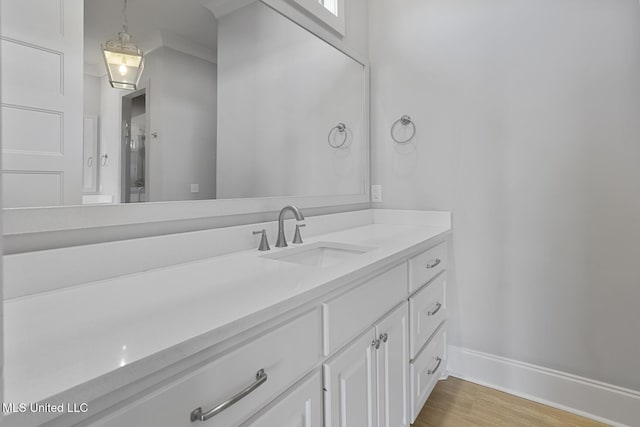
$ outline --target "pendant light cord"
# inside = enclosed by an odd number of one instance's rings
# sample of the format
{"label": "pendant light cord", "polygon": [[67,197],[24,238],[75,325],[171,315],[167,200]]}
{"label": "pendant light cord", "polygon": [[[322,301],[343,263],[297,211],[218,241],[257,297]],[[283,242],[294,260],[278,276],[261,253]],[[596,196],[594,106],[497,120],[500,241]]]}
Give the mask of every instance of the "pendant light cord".
{"label": "pendant light cord", "polygon": [[128,23],[126,14],[127,4],[127,0],[124,0],[123,9],[122,8],[123,22],[123,27],[124,33],[128,33]]}

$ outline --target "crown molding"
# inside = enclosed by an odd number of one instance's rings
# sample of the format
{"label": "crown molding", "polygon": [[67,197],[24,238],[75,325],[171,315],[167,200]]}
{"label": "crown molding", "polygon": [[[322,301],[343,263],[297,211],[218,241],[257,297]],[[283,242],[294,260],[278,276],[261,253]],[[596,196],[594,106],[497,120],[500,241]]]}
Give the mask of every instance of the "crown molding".
{"label": "crown molding", "polygon": [[202,5],[213,12],[214,16],[218,19],[226,15],[259,0],[201,0]]}

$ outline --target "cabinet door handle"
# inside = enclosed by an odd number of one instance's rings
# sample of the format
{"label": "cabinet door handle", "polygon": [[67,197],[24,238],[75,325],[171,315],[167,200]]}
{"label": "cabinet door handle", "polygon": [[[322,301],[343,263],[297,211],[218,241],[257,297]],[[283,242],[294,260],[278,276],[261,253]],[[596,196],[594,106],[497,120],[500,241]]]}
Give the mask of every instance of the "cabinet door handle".
{"label": "cabinet door handle", "polygon": [[371,346],[375,348],[376,350],[380,348],[380,340],[378,339],[374,339],[371,344]]}
{"label": "cabinet door handle", "polygon": [[203,412],[201,407],[198,408],[192,411],[190,416],[191,422],[200,421],[204,422],[216,415],[232,406],[254,391],[267,381],[267,375],[263,369],[260,369],[256,374],[256,381],[229,399],[219,404],[207,412]]}
{"label": "cabinet door handle", "polygon": [[436,303],[436,307],[434,310],[427,312],[428,316],[433,316],[437,314],[440,310],[442,308],[442,304],[438,302]]}
{"label": "cabinet door handle", "polygon": [[386,333],[382,334],[381,334],[379,338],[383,343],[387,343],[388,339],[388,334]]}
{"label": "cabinet door handle", "polygon": [[442,261],[441,259],[436,258],[436,259],[429,261],[426,265],[426,269],[432,269],[438,266]]}
{"label": "cabinet door handle", "polygon": [[434,368],[427,371],[428,375],[432,375],[437,371],[441,364],[442,360],[440,357],[438,357],[436,358],[437,362]]}

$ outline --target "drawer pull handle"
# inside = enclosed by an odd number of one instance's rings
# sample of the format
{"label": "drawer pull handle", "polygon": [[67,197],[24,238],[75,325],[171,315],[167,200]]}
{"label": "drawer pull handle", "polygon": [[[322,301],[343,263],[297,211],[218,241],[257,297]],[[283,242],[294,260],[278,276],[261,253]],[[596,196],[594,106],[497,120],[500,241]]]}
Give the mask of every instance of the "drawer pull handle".
{"label": "drawer pull handle", "polygon": [[437,314],[440,310],[442,308],[442,304],[438,302],[436,303],[436,307],[434,310],[427,312],[428,316],[433,316]]}
{"label": "drawer pull handle", "polygon": [[430,370],[427,371],[428,375],[433,375],[437,371],[441,364],[442,360],[440,357],[436,357],[437,362],[434,368]]}
{"label": "drawer pull handle", "polygon": [[443,261],[440,259],[436,258],[436,259],[429,261],[426,265],[426,269],[432,269],[438,266]]}
{"label": "drawer pull handle", "polygon": [[374,339],[371,344],[371,346],[375,348],[377,350],[379,349],[381,344],[379,339]]}
{"label": "drawer pull handle", "polygon": [[379,338],[383,343],[387,343],[388,339],[388,334],[386,333],[382,334],[381,334]]}
{"label": "drawer pull handle", "polygon": [[191,422],[200,421],[204,422],[216,415],[232,406],[254,391],[267,381],[267,375],[263,369],[260,369],[256,374],[256,381],[229,399],[219,404],[215,407],[204,414],[201,407],[200,407],[192,411],[190,416]]}

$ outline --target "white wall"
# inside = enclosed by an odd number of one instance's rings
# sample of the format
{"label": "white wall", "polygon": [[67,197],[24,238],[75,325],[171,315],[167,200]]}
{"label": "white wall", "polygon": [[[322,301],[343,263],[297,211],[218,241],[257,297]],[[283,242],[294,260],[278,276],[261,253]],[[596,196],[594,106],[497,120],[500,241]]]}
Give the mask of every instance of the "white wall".
{"label": "white wall", "polygon": [[[150,176],[148,187],[150,201],[203,200],[215,198],[216,178],[215,168],[216,162],[216,147],[217,69],[215,64],[170,48],[162,47],[149,53],[141,82],[149,82],[150,88],[147,104],[150,114],[150,133],[157,132],[158,138],[148,137],[146,142],[149,159],[148,167]],[[199,193],[191,193],[191,184],[199,184]]]}
{"label": "white wall", "polygon": [[[383,184],[384,207],[453,210],[454,219],[455,280],[451,289],[452,319],[450,334],[452,344],[540,365],[640,391],[640,309],[640,270],[637,266],[640,226],[640,7],[637,0],[485,0],[370,0],[370,57],[372,66],[373,184]],[[414,145],[397,147],[389,138],[389,126],[402,114],[411,114],[419,129]]]}
{"label": "white wall", "polygon": [[[343,195],[364,193],[365,164],[364,91],[365,76],[363,66],[259,1],[222,17],[219,22],[218,64],[219,68],[218,155],[218,198],[294,196],[305,195]],[[341,121],[347,125],[349,137],[344,149],[332,149],[327,142],[328,132]],[[343,142],[338,135],[336,143]]]}
{"label": "white wall", "polygon": [[83,87],[83,114],[86,116],[100,116],[100,105],[101,79],[102,78],[88,74],[84,74]]}
{"label": "white wall", "polygon": [[83,146],[82,150],[83,186],[83,194],[82,203],[87,203],[86,193],[93,194],[97,193],[99,189],[97,184],[100,165],[99,150],[98,144],[99,138],[100,93],[101,91],[101,81],[100,77],[88,74],[84,74],[83,79],[83,113],[84,117],[83,126]]}
{"label": "white wall", "polygon": [[[99,151],[100,155],[99,164],[99,190],[100,194],[113,196],[113,202],[120,202],[120,172],[121,142],[122,96],[129,92],[111,87],[107,76],[101,77],[100,96],[100,108],[99,143],[100,147]],[[107,155],[106,162],[103,162],[102,156]]]}

